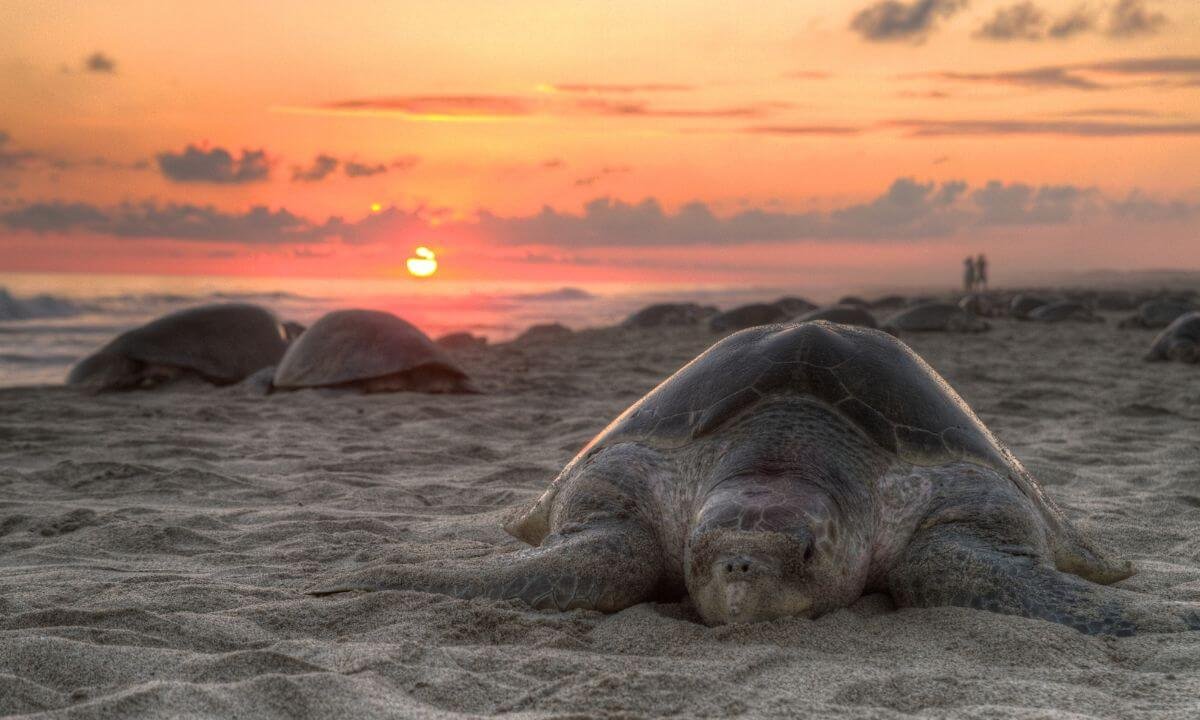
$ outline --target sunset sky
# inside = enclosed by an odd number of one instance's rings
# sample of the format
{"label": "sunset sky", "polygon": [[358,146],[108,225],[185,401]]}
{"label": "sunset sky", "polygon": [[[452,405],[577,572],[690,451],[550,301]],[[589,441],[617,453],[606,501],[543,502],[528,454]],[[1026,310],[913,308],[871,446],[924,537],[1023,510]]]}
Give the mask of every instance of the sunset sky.
{"label": "sunset sky", "polygon": [[776,283],[806,275],[870,282],[957,273],[965,253],[988,252],[997,280],[1015,283],[1039,273],[1100,268],[1200,268],[1200,4],[1192,0],[899,0],[712,2],[442,0],[438,2],[76,2],[7,0],[0,13],[0,270],[276,276],[402,277],[405,260],[418,245],[436,251],[445,280],[480,281]]}

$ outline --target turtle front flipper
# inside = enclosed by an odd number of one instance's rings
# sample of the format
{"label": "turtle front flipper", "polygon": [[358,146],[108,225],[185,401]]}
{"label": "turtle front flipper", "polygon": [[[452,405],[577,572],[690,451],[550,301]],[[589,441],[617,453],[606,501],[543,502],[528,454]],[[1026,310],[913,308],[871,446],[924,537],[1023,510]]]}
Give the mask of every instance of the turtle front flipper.
{"label": "turtle front flipper", "polygon": [[1124,636],[1147,633],[1200,630],[1200,604],[1162,601],[1141,594],[1096,584],[1060,571],[1031,547],[997,543],[992,530],[972,527],[966,524],[953,523],[934,526],[918,533],[888,577],[889,590],[898,606],[917,607],[959,606],[1040,619],[1063,624],[1087,634]]}
{"label": "turtle front flipper", "polygon": [[639,523],[627,520],[569,529],[547,536],[541,546],[511,553],[458,561],[446,564],[380,565],[336,578],[305,591],[317,596],[352,591],[405,590],[439,593],[464,598],[520,599],[534,608],[555,610],[582,609],[614,612],[654,597],[664,577],[660,551],[651,533]]}

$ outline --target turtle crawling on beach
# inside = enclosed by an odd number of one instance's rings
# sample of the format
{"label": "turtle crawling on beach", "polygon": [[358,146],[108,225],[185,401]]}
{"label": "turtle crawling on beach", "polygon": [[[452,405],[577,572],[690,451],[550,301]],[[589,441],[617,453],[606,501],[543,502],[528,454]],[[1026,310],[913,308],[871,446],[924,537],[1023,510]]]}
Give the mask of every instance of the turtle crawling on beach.
{"label": "turtle crawling on beach", "polygon": [[303,333],[282,358],[271,383],[275,389],[294,389],[324,387],[350,388],[368,392],[413,391],[435,393],[475,392],[467,376],[448,355],[420,330],[391,313],[369,310],[342,310],[327,313]]}
{"label": "turtle crawling on beach", "polygon": [[1189,363],[1200,363],[1200,312],[1193,311],[1178,317],[1156,337],[1145,360],[1153,361],[1170,360]]}
{"label": "turtle crawling on beach", "polygon": [[537,547],[516,552],[430,564],[378,564],[334,579],[308,591],[316,596],[358,590],[404,589],[471,597],[522,600],[535,608],[616,611],[644,601],[689,596],[704,621],[713,624],[761,621],[788,616],[814,617],[848,605],[867,592],[887,592],[900,607],[959,606],[1051,620],[1093,635],[1200,629],[1199,606],[1161,601],[1104,586],[1132,575],[1130,563],[1108,556],[1072,525],[1034,479],[935,371],[903,343],[882,332],[822,322],[753,327],[729,336],[686,365],[618,417],[569,462],[541,497],[505,525],[510,534]]}
{"label": "turtle crawling on beach", "polygon": [[292,333],[302,331],[302,327],[293,323],[284,324],[271,312],[257,305],[238,303],[198,306],[169,314],[122,334],[74,366],[67,379],[67,384],[99,391],[150,388],[188,377],[201,379],[220,386],[236,383],[259,370],[276,364],[284,354]]}
{"label": "turtle crawling on beach", "polygon": [[937,302],[919,305],[902,311],[883,322],[883,327],[890,331],[921,332],[943,332],[974,333],[987,331],[991,327],[988,323],[955,304]]}

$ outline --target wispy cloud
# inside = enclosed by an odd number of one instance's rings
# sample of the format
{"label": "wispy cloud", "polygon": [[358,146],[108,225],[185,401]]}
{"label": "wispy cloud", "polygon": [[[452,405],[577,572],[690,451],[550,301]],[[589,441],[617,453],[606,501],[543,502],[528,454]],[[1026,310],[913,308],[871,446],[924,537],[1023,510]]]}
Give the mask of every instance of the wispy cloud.
{"label": "wispy cloud", "polygon": [[1119,38],[1157,34],[1167,23],[1167,18],[1163,13],[1151,10],[1147,6],[1145,0],[1119,0],[1112,9],[1106,31],[1108,35]]}
{"label": "wispy cloud", "polygon": [[993,40],[1006,41],[1019,39],[1034,40],[1043,38],[1046,15],[1033,2],[1025,1],[1010,6],[998,8],[993,16],[974,33],[978,37]]}
{"label": "wispy cloud", "polygon": [[254,207],[244,212],[225,212],[212,207],[187,204],[160,205],[152,202],[105,207],[79,202],[43,202],[31,204],[0,214],[0,223],[12,230],[24,230],[39,233],[64,233],[76,231],[126,238],[160,238],[193,241],[238,243],[247,245],[305,243],[318,242],[331,236],[339,221],[333,220],[324,225],[317,225],[284,209],[272,210],[265,207]]}
{"label": "wispy cloud", "polygon": [[407,156],[388,162],[368,162],[355,159],[340,159],[332,155],[323,153],[316,156],[310,165],[303,167],[293,167],[292,182],[318,182],[330,177],[340,168],[345,176],[349,178],[369,177],[385,173],[393,169],[408,169],[420,162],[417,156]]}
{"label": "wispy cloud", "polygon": [[809,124],[780,124],[778,125],[759,125],[745,128],[741,131],[750,134],[792,136],[838,136],[855,135],[863,132],[864,128],[855,126],[843,125]]}
{"label": "wispy cloud", "polygon": [[83,62],[83,69],[89,72],[107,74],[112,74],[116,72],[116,63],[111,57],[101,52],[97,51],[85,58]]}
{"label": "wispy cloud", "polygon": [[1113,89],[1131,84],[1159,85],[1170,79],[1177,80],[1182,84],[1195,83],[1200,77],[1200,56],[1162,56],[1158,57],[1131,58],[1047,66],[995,72],[970,72],[948,71],[922,74],[915,76],[976,83],[1013,85],[1037,88],[1059,88],[1091,91]]}
{"label": "wispy cloud", "polygon": [[[667,85],[576,85],[572,86],[555,86],[561,93],[544,93],[533,96],[458,95],[448,96],[395,96],[334,101],[306,107],[278,107],[276,111],[374,115],[392,115],[406,119],[422,121],[482,121],[529,118],[534,116],[555,117],[614,117],[680,119],[713,119],[762,117],[792,105],[786,102],[762,103],[731,106],[701,107],[684,107],[655,104],[642,99],[605,97],[606,94],[630,95],[648,88],[659,88],[655,92],[666,92]],[[681,91],[688,86],[678,86]]]}
{"label": "wispy cloud", "polygon": [[902,119],[889,121],[885,125],[907,130],[912,137],[1042,135],[1084,137],[1188,136],[1200,136],[1200,123],[1133,123],[1127,122],[1039,120],[951,120],[929,119]]}
{"label": "wispy cloud", "polygon": [[324,154],[319,154],[309,167],[293,167],[292,181],[297,182],[318,182],[326,178],[336,171],[340,163],[339,158]]}
{"label": "wispy cloud", "polygon": [[668,212],[654,197],[633,203],[609,198],[592,199],[578,214],[547,207],[531,215],[505,217],[484,211],[471,219],[452,221],[426,209],[405,210],[391,208],[350,223],[336,216],[318,222],[279,208],[254,207],[242,213],[189,204],[126,203],[112,208],[77,202],[45,202],[19,205],[0,211],[0,225],[10,230],[40,233],[84,233],[124,238],[173,239],[188,242],[307,246],[337,242],[360,244],[384,242],[406,232],[464,232],[510,246],[577,248],[615,247],[726,246],[803,241],[914,241],[951,236],[989,226],[1043,226],[1106,218],[1137,222],[1180,222],[1200,218],[1200,204],[1178,199],[1155,199],[1135,190],[1117,198],[1108,198],[1095,189],[1070,185],[1038,185],[992,181],[973,189],[963,181],[925,182],[902,177],[876,197],[829,211],[790,212],[763,206],[722,216],[706,203],[693,202]]}
{"label": "wispy cloud", "polygon": [[674,83],[652,83],[630,84],[604,83],[557,83],[540,87],[548,92],[576,93],[609,94],[662,93],[687,92],[698,89],[694,85]]}
{"label": "wispy cloud", "polygon": [[967,5],[966,0],[917,0],[907,3],[896,0],[881,0],[856,13],[851,21],[850,27],[864,39],[873,42],[923,42],[940,20],[951,17]]}
{"label": "wispy cloud", "polygon": [[168,180],[180,183],[242,184],[265,180],[270,176],[270,165],[263,150],[242,150],[239,158],[235,158],[229,151],[219,147],[207,149],[194,145],[189,145],[181,152],[166,151],[158,154],[156,158],[161,174]]}

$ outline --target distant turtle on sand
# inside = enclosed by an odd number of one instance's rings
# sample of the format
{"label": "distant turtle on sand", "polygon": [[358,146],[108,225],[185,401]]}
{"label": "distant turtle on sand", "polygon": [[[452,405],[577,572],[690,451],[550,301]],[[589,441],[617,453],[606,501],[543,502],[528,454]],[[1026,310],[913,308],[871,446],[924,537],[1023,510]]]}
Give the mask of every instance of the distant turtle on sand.
{"label": "distant turtle on sand", "polygon": [[818,308],[817,305],[803,298],[792,296],[786,296],[778,299],[771,303],[785,312],[789,319],[803,313],[811,311]]}
{"label": "distant turtle on sand", "polygon": [[1192,311],[1177,318],[1156,337],[1145,360],[1158,361],[1169,360],[1190,363],[1200,363],[1200,312]]}
{"label": "distant turtle on sand", "polygon": [[532,325],[514,339],[515,343],[535,343],[556,342],[572,336],[574,331],[559,322]]}
{"label": "distant turtle on sand", "polygon": [[877,328],[878,324],[874,316],[864,308],[853,305],[833,305],[815,310],[800,316],[794,319],[798,322],[818,320],[823,320],[848,325],[872,328]]}
{"label": "distant turtle on sand", "polygon": [[780,306],[773,303],[756,303],[738,307],[721,313],[709,319],[709,328],[715,332],[723,332],[742,329],[754,326],[776,323],[790,319],[793,315]]}
{"label": "distant turtle on sand", "polygon": [[1009,306],[1009,314],[1012,318],[1020,320],[1025,320],[1029,319],[1029,314],[1038,308],[1051,303],[1052,301],[1047,299],[1035,296],[1023,294],[1018,294],[1011,299]]}
{"label": "distant turtle on sand", "polygon": [[938,302],[920,305],[901,311],[884,322],[881,326],[890,331],[917,332],[932,332],[936,331],[964,333],[986,332],[990,327],[988,323],[954,304]]}
{"label": "distant turtle on sand", "polygon": [[1103,318],[1094,314],[1090,308],[1081,303],[1067,300],[1043,305],[1030,312],[1027,319],[1039,322],[1062,322],[1066,321],[1083,322],[1103,322]]}
{"label": "distant turtle on sand", "polygon": [[704,306],[694,303],[660,303],[648,306],[632,314],[622,323],[622,327],[631,328],[646,328],[668,326],[694,325],[718,313],[718,309],[712,306]]}
{"label": "distant turtle on sand", "polygon": [[879,298],[870,302],[870,308],[874,310],[881,310],[898,309],[908,305],[908,301],[904,296],[892,294]]}
{"label": "distant turtle on sand", "polygon": [[1124,328],[1141,328],[1154,329],[1165,328],[1177,318],[1196,309],[1195,305],[1187,301],[1178,299],[1157,299],[1142,303],[1138,308],[1136,314],[1121,321],[1118,326]]}
{"label": "distant turtle on sand", "polygon": [[[73,367],[67,378],[67,384],[98,391],[149,388],[187,377],[197,378],[219,385],[237,383],[258,370],[277,364],[288,346],[289,331],[273,313],[257,305],[234,303],[199,306],[168,314],[120,335]],[[302,331],[302,326],[290,324]]]}
{"label": "distant turtle on sand", "polygon": [[441,348],[414,326],[390,313],[370,310],[341,310],[326,314],[310,327],[288,350],[280,362],[273,379],[273,388],[289,390],[320,387],[357,389],[366,392],[412,391],[436,393],[476,392],[467,376]]}
{"label": "distant turtle on sand", "polygon": [[886,592],[901,607],[959,606],[1050,620],[1095,635],[1200,629],[1200,605],[1165,601],[1104,586],[1132,575],[1131,563],[1108,556],[1069,521],[1015,457],[998,441],[943,379],[906,345],[882,332],[818,322],[752,328],[723,339],[626,410],[570,461],[541,497],[507,523],[506,531],[537,548],[426,564],[378,564],[334,578],[307,591],[315,595],[361,590],[405,589],[469,597],[521,600],[538,609],[617,611],[643,601],[690,598],[703,620],[711,624],[763,621],[786,616],[814,617],[849,605],[865,593]]}
{"label": "distant turtle on sand", "polygon": [[1000,317],[1008,313],[1008,304],[1000,298],[992,294],[984,293],[971,293],[962,297],[958,303],[958,307],[971,314],[978,317]]}
{"label": "distant turtle on sand", "polygon": [[436,344],[443,348],[456,351],[463,350],[469,350],[482,348],[487,346],[488,341],[487,337],[474,335],[468,332],[455,332],[441,336],[435,340]]}

